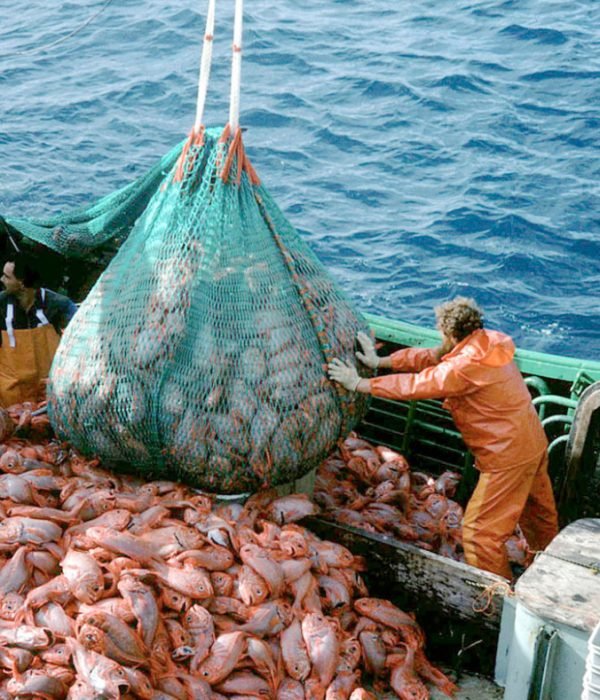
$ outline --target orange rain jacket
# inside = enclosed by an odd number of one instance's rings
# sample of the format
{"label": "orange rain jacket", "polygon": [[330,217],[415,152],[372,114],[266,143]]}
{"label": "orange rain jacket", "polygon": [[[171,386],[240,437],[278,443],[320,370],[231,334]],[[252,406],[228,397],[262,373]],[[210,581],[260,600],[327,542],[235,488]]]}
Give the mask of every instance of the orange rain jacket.
{"label": "orange rain jacket", "polygon": [[407,348],[391,354],[393,372],[397,373],[370,379],[371,393],[376,396],[399,400],[446,398],[444,405],[451,413],[456,425],[474,456],[476,467],[483,472],[509,469],[540,458],[547,447],[547,440],[524,380],[513,360],[515,349],[512,339],[501,332],[481,329],[472,333],[438,361],[434,349]]}

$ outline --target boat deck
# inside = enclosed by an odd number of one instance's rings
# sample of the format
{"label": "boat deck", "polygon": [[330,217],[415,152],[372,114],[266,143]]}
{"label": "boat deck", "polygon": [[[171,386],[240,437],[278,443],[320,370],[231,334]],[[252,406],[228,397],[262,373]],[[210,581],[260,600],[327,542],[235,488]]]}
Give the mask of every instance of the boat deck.
{"label": "boat deck", "polygon": [[[503,696],[504,690],[488,679],[475,674],[463,674],[458,684],[459,690],[453,697],[454,700],[501,700]],[[435,688],[430,691],[431,700],[447,700],[448,697]],[[391,696],[385,700],[392,700]]]}

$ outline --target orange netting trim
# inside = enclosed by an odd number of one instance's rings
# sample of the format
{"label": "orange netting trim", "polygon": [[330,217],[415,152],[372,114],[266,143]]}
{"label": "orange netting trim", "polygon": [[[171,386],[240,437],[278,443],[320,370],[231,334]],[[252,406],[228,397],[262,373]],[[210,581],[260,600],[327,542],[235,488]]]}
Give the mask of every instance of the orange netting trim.
{"label": "orange netting trim", "polygon": [[183,148],[177,163],[175,174],[173,180],[175,182],[180,182],[193,171],[194,164],[196,159],[197,153],[192,153],[190,157],[190,152],[193,147],[201,147],[204,143],[205,127],[201,126],[197,133],[193,128]]}
{"label": "orange netting trim", "polygon": [[[241,128],[238,127],[230,144],[221,172],[221,177],[224,182],[229,182],[234,159],[237,164],[237,170],[235,178],[236,184],[240,184],[242,171],[246,172],[249,180],[252,185],[260,185],[260,180],[256,172],[250,162],[244,148]],[[228,141],[231,135],[231,129],[228,123],[222,134],[219,142],[224,143]]]}

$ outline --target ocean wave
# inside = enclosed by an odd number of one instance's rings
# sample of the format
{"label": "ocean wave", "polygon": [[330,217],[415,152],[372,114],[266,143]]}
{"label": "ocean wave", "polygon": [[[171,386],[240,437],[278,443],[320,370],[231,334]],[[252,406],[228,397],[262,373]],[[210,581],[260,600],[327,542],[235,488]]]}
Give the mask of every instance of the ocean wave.
{"label": "ocean wave", "polygon": [[445,76],[431,84],[432,87],[447,87],[456,91],[462,91],[482,93],[487,92],[487,89],[483,87],[484,81],[480,78],[478,79],[472,76],[468,76],[460,74]]}
{"label": "ocean wave", "polygon": [[501,30],[501,33],[509,35],[521,40],[534,41],[542,44],[559,45],[567,42],[568,38],[564,33],[558,30],[547,28],[535,28],[525,27],[517,24],[513,24]]}
{"label": "ocean wave", "polygon": [[[599,357],[600,305],[598,301],[600,258],[597,207],[599,105],[597,91],[595,0],[572,3],[496,0],[459,5],[447,0],[425,7],[380,0],[376,6],[355,2],[304,2],[256,0],[247,4],[242,76],[241,119],[250,156],[266,187],[360,309],[433,326],[433,305],[457,292],[477,297],[492,325],[513,334],[519,345],[540,351]],[[77,3],[3,0],[0,10],[2,73],[0,214],[43,215],[89,203],[138,176],[188,133],[194,119],[198,66],[205,23],[196,3],[186,0],[128,0],[110,5],[94,22],[67,38],[91,13]],[[231,8],[217,12],[213,66],[206,109],[207,124],[222,126],[227,117],[231,63]]]}

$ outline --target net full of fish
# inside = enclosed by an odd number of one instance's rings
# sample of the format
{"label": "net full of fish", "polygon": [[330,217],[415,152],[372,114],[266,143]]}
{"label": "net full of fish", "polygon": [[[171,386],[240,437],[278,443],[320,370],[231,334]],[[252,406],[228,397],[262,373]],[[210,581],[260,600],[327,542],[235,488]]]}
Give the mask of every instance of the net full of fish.
{"label": "net full of fish", "polygon": [[[134,465],[144,472],[183,480],[205,490],[224,494],[247,492],[296,480],[318,465],[363,416],[367,406],[367,396],[347,392],[328,380],[324,367],[334,357],[353,359],[356,333],[369,328],[257,179],[241,169],[238,180],[223,175],[231,145],[218,129],[208,129],[202,143],[182,152],[182,161],[170,170],[121,248],[78,311],[76,320],[68,326],[53,364],[49,397],[51,420],[58,433],[86,454],[100,456],[106,463]],[[236,172],[236,156],[230,163]]]}
{"label": "net full of fish", "polygon": [[[322,507],[324,517],[367,531],[384,534],[458,561],[464,561],[462,542],[463,507],[452,498],[461,479],[460,473],[446,471],[438,477],[411,470],[408,462],[403,455],[386,446],[375,446],[352,432],[320,466],[315,483],[314,500]],[[533,557],[518,525],[516,532],[506,543],[509,560],[522,566],[528,565]]]}
{"label": "net full of fish", "polygon": [[368,682],[381,691],[390,687],[401,698],[428,698],[427,682],[453,693],[454,685],[426,659],[423,633],[413,617],[383,599],[370,598],[361,577],[365,562],[340,545],[320,539],[297,522],[318,509],[304,494],[277,498],[269,490],[251,497],[245,505],[216,506],[211,498],[172,481],[145,482],[103,469],[98,460],[87,460],[64,443],[45,439],[33,442],[13,438],[0,447],[0,699],[115,700],[119,698],[157,700],[264,698],[270,700],[374,700],[363,684]]}

